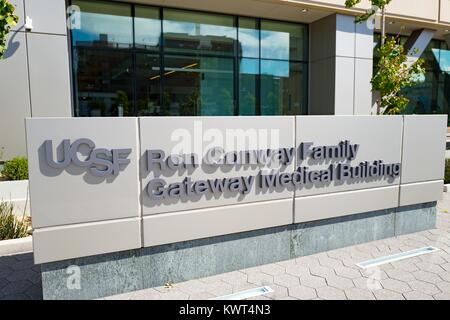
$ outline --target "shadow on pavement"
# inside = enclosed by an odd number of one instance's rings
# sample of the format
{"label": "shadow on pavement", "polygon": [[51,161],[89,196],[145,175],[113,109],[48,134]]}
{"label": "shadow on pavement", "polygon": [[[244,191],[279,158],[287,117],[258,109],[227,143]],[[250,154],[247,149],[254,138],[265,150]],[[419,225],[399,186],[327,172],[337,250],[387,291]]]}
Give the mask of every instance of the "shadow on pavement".
{"label": "shadow on pavement", "polygon": [[5,256],[0,256],[0,300],[42,300],[42,287],[41,280],[40,265],[34,265],[33,255],[31,252]]}

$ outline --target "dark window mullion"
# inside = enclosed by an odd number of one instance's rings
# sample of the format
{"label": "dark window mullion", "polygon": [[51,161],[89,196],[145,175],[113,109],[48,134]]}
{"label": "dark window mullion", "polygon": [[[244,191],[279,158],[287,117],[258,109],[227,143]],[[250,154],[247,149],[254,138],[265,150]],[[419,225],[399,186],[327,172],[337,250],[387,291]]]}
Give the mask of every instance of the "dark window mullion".
{"label": "dark window mullion", "polygon": [[234,49],[234,65],[233,63],[234,69],[233,71],[234,75],[234,115],[236,116],[240,114],[240,95],[239,84],[240,76],[239,59],[238,54],[239,56],[239,19],[236,15],[235,17],[235,21],[236,35],[236,39]]}
{"label": "dark window mullion", "polygon": [[163,21],[164,17],[163,12],[163,8],[161,7],[159,8],[160,28],[161,26],[159,51],[160,61],[160,83],[159,87],[160,91],[160,115],[165,115],[164,94],[164,65],[165,61],[164,56],[164,38]]}
{"label": "dark window mullion", "polygon": [[136,46],[135,41],[135,5],[131,5],[132,27],[133,42],[132,49],[132,102],[133,114],[134,116],[138,116],[137,110],[138,112],[137,101],[138,98],[137,93],[137,75],[138,73],[137,66],[136,49],[135,51]]}
{"label": "dark window mullion", "polygon": [[261,61],[262,63],[261,54],[261,19],[257,19],[258,36],[259,40],[258,43],[259,43],[258,47],[259,51],[258,62],[258,73],[256,76],[255,86],[256,86],[255,94],[256,98],[256,107],[255,114],[257,115],[261,115],[261,109],[262,111],[261,102],[261,83],[262,85],[261,76]]}

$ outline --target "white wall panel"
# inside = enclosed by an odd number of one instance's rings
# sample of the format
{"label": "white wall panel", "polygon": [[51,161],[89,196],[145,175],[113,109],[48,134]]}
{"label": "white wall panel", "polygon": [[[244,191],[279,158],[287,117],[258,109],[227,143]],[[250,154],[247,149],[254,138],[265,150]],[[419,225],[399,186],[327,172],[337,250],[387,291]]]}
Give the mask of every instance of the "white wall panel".
{"label": "white wall panel", "polygon": [[[34,228],[134,217],[140,217],[138,161],[137,118],[76,118],[66,119],[32,118],[27,120],[27,133],[32,221]],[[132,153],[127,157],[131,160],[128,165],[122,166],[118,176],[110,175],[106,177],[97,177],[92,175],[88,168],[76,166],[72,163],[65,169],[56,169],[49,166],[45,159],[45,148],[43,144],[45,140],[52,140],[54,151],[64,139],[70,139],[71,143],[80,138],[89,138],[94,142],[97,148],[115,149],[124,148],[132,148]],[[89,151],[84,145],[79,156],[82,160],[87,156]],[[60,156],[59,160],[65,159]]]}

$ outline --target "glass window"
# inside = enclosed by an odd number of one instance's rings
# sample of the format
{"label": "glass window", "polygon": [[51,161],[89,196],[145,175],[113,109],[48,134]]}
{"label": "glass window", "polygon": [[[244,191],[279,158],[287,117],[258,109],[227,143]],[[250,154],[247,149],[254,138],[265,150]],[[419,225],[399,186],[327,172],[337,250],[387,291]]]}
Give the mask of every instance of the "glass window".
{"label": "glass window", "polygon": [[[75,116],[208,116],[300,114],[306,110],[307,92],[307,55],[308,29],[305,25],[218,14],[97,0],[73,0],[71,4],[79,6],[81,10],[79,28],[71,29]],[[444,77],[438,83],[447,83]],[[439,95],[445,98],[445,93]]]}
{"label": "glass window", "polygon": [[[450,114],[450,52],[445,41],[432,39],[421,56],[425,61],[424,66],[426,71],[425,76],[412,86],[402,89],[402,93],[410,100],[408,105],[404,112],[406,114]],[[398,36],[399,42],[403,44],[407,41],[408,37],[404,36]],[[374,73],[377,72],[376,64],[379,58],[374,55]],[[380,39],[380,35],[376,33],[375,38],[377,42],[377,47],[379,47]]]}
{"label": "glass window", "polygon": [[234,44],[237,37],[237,30],[234,25],[234,18],[231,16],[227,16],[215,14],[209,14],[178,10],[169,9],[165,9],[163,14],[164,16],[163,27],[165,52],[203,53],[220,54],[233,56],[234,52]]}
{"label": "glass window", "polygon": [[142,6],[136,6],[135,9],[134,27],[135,29],[135,47],[150,50],[159,50],[160,45],[161,41],[161,22],[159,16],[159,9],[150,7]]}
{"label": "glass window", "polygon": [[406,113],[430,114],[448,114],[449,110],[450,92],[450,78],[449,74],[450,70],[450,53],[448,50],[440,49],[445,42],[437,40],[432,40],[424,52],[421,57],[425,60],[425,67],[426,71],[425,78],[414,86],[404,89],[403,92],[410,101]]}
{"label": "glass window", "polygon": [[305,44],[305,39],[307,39],[307,27],[302,25],[291,23],[261,20],[261,58],[287,60],[307,60],[307,47]]}
{"label": "glass window", "polygon": [[128,48],[133,46],[133,28],[131,14],[131,5],[125,4],[105,2],[95,1],[86,1],[76,0],[71,3],[80,7],[80,28],[76,28],[72,30],[72,37],[73,45],[76,46],[123,48]]}
{"label": "glass window", "polygon": [[76,76],[77,97],[75,114],[78,116],[88,116],[92,117],[109,116],[129,116],[134,115],[132,104],[132,57],[131,53],[124,51],[96,50],[90,49],[78,48],[74,60],[74,64]]}
{"label": "glass window", "polygon": [[411,87],[404,88],[402,91],[407,97],[410,100],[407,108],[404,113],[411,114],[415,113],[418,114],[428,114],[432,113],[432,108],[435,107],[433,91],[434,83],[436,79],[434,77],[433,72],[427,71],[424,78],[420,82],[415,85]]}
{"label": "glass window", "polygon": [[164,87],[163,98],[165,115],[173,115],[188,116],[192,115],[205,116],[217,116],[234,115],[233,59],[223,58],[166,56],[163,78]]}
{"label": "glass window", "polygon": [[260,48],[259,31],[258,24],[256,19],[248,18],[239,18],[238,40],[238,54],[240,57],[259,58],[260,54],[259,55]]}
{"label": "glass window", "polygon": [[258,114],[257,110],[258,100],[257,102],[258,94],[258,89],[259,66],[260,64],[258,59],[251,59],[245,58],[240,60],[239,69],[239,115],[245,115],[249,116]]}
{"label": "glass window", "polygon": [[136,53],[136,94],[137,116],[158,116],[163,115],[161,108],[160,98],[161,86],[160,63],[160,58],[158,54]]}
{"label": "glass window", "polygon": [[297,115],[302,114],[302,111],[306,109],[306,83],[307,79],[306,66],[302,63],[272,60],[261,60],[261,115]]}

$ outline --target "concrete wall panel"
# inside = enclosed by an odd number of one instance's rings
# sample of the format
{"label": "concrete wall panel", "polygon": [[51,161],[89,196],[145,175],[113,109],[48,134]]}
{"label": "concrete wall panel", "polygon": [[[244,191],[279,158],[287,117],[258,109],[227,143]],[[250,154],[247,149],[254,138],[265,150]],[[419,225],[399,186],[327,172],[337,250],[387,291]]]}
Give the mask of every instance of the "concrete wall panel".
{"label": "concrete wall panel", "polygon": [[368,27],[367,23],[363,22],[364,23],[359,23],[355,24],[355,51],[354,55],[356,58],[373,59],[373,40],[374,42],[373,30]]}
{"label": "concrete wall panel", "polygon": [[400,187],[400,201],[399,205],[404,206],[428,202],[433,202],[442,199],[443,187],[443,181],[442,180],[438,181],[433,181],[416,183],[408,184],[402,184]]}
{"label": "concrete wall panel", "polygon": [[373,66],[373,60],[369,59],[365,59],[355,58],[355,62],[354,97],[354,109],[353,113],[356,115],[369,115],[371,111],[370,107],[372,103],[372,86],[370,82],[372,77],[372,73],[367,70],[372,70]]}
{"label": "concrete wall panel", "polygon": [[141,219],[136,218],[129,219],[106,221],[96,223],[80,224],[50,228],[36,229],[33,234],[33,247],[35,264],[43,263],[93,255],[139,248],[141,247]]}
{"label": "concrete wall panel", "polygon": [[[133,217],[140,217],[138,161],[137,118],[92,118],[50,119],[27,119],[27,133],[32,219],[33,227],[37,228]],[[45,160],[44,140],[52,140],[54,150],[59,146],[63,139],[70,139],[71,143],[80,138],[89,138],[96,144],[96,148],[132,148],[132,153],[128,156],[130,163],[126,166],[122,166],[119,174],[115,176],[111,175],[103,178],[94,176],[85,168],[71,164],[65,169],[55,169],[49,166]],[[79,158],[83,159],[88,155],[88,149],[81,147]]]}
{"label": "concrete wall panel", "polygon": [[349,57],[355,57],[355,39],[356,41],[355,32],[355,28],[354,17],[350,16],[337,14],[335,23],[336,23],[335,32],[333,32],[334,37],[336,37],[335,41],[336,45],[335,52],[336,56]]}
{"label": "concrete wall panel", "polygon": [[339,115],[370,114],[372,102],[372,93],[369,87],[372,73],[373,41],[373,30],[367,27],[366,23],[354,24],[354,17],[340,14],[334,14],[310,24],[310,65],[311,69],[310,84],[310,99],[309,114],[316,115]]}
{"label": "concrete wall panel", "polygon": [[152,246],[222,235],[291,224],[292,222],[292,214],[293,200],[290,199],[266,202],[262,202],[221,207],[190,211],[185,211],[173,213],[148,216],[143,218],[143,230],[144,246]]}
{"label": "concrete wall panel", "polygon": [[26,15],[32,19],[33,25],[33,32],[64,35],[67,33],[66,22],[66,0],[25,0],[25,5]]}
{"label": "concrete wall panel", "polygon": [[[334,93],[335,97],[334,106],[334,115],[352,115],[354,112],[353,107],[354,103],[355,77],[354,79],[355,69],[355,59],[353,58],[337,56],[335,59],[335,66]],[[364,72],[367,70],[360,70],[360,72]]]}
{"label": "concrete wall panel", "polygon": [[450,0],[441,0],[440,3],[440,22],[446,23],[450,23]]}
{"label": "concrete wall panel", "polygon": [[70,117],[72,112],[69,64],[67,37],[63,36],[27,33],[28,44],[29,66],[32,109],[32,117]]}
{"label": "concrete wall panel", "polygon": [[314,22],[310,26],[310,61],[313,62],[324,59],[334,57],[336,53],[336,17],[333,15],[329,15],[329,16]]}
{"label": "concrete wall panel", "polygon": [[437,21],[438,19],[439,7],[439,0],[401,0],[399,1],[391,1],[387,7],[386,11],[388,15],[390,14],[418,19],[422,19],[426,20]]}
{"label": "concrete wall panel", "polygon": [[386,187],[345,192],[334,193],[315,196],[301,197],[295,199],[295,213],[294,223],[298,223],[325,219],[372,211],[376,211],[386,209],[398,207],[399,188],[397,185],[392,187]]}
{"label": "concrete wall panel", "polygon": [[447,122],[447,115],[428,115],[420,116],[408,115],[404,117],[404,129],[403,158],[402,176],[401,180],[402,184],[443,179],[444,175]]}
{"label": "concrete wall panel", "polygon": [[8,48],[5,55],[4,60],[0,61],[0,101],[0,160],[6,160],[15,156],[25,156],[26,152],[25,139],[25,130],[24,126],[25,118],[30,116],[30,103],[28,81],[27,59],[25,34],[21,32],[10,32],[8,39]]}
{"label": "concrete wall panel", "polygon": [[335,111],[334,106],[335,96],[334,94],[335,90],[334,81],[323,81],[327,78],[334,78],[335,72],[335,57],[312,62],[310,65],[310,96],[311,96],[308,115],[327,115],[334,114]]}

